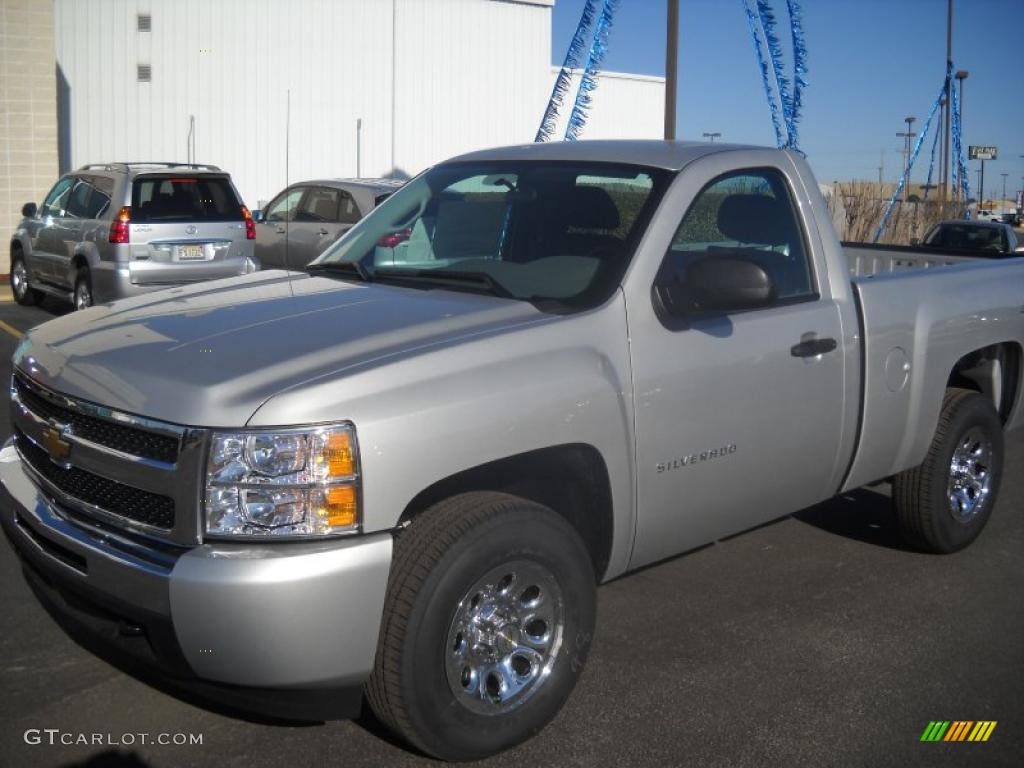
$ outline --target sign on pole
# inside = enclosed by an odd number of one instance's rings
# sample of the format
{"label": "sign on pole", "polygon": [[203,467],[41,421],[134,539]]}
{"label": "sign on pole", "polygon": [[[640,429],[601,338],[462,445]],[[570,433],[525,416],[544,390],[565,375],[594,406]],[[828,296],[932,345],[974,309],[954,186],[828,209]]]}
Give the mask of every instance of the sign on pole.
{"label": "sign on pole", "polygon": [[969,159],[974,160],[993,160],[997,159],[997,147],[993,146],[969,145]]}

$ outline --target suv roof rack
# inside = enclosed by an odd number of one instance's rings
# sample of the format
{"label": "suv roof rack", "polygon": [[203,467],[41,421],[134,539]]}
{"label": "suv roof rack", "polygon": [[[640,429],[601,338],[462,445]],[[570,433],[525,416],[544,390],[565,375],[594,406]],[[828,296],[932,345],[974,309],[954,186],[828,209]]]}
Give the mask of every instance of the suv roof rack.
{"label": "suv roof rack", "polygon": [[220,171],[220,167],[213,165],[176,162],[142,161],[131,161],[127,162],[97,163],[82,166],[79,170],[111,170],[124,171],[147,168],[188,168],[197,170]]}

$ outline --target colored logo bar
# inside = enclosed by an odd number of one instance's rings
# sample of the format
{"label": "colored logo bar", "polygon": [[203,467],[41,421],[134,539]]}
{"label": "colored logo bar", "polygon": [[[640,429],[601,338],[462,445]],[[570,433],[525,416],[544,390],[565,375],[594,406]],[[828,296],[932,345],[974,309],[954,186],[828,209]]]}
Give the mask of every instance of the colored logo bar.
{"label": "colored logo bar", "polygon": [[988,741],[998,721],[930,721],[922,735],[920,741],[925,742],[950,741],[961,742],[966,741],[977,742]]}

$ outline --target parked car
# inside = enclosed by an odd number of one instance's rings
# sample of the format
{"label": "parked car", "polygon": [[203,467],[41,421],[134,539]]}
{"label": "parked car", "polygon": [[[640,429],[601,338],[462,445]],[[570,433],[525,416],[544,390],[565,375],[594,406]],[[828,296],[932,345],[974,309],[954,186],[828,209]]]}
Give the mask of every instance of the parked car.
{"label": "parked car", "polygon": [[[932,253],[852,254],[837,242],[829,212],[806,160],[798,152],[714,144],[594,141],[545,143],[475,152],[435,166],[397,191],[302,273],[270,271],[50,321],[26,333],[13,358],[11,439],[0,451],[0,521],[36,593],[58,616],[209,695],[293,718],[355,716],[365,697],[381,722],[424,753],[450,760],[482,758],[532,737],[560,711],[582,672],[595,634],[596,584],[869,484],[892,479],[895,521],[912,547],[940,554],[967,548],[999,508],[1006,431],[1024,424],[1021,291],[1024,260],[969,260],[930,268]],[[669,691],[684,720],[696,707],[683,647],[659,679],[632,682]],[[619,628],[643,654],[647,626]]]}
{"label": "parked car", "polygon": [[1001,222],[1012,227],[1021,227],[1021,216],[1015,212],[1004,212],[1001,216]]}
{"label": "parked car", "polygon": [[999,215],[993,211],[988,209],[977,209],[975,217],[975,221],[989,222],[987,221],[998,222],[1001,220]]}
{"label": "parked car", "polygon": [[16,302],[30,306],[47,293],[72,301],[76,309],[171,286],[252,272],[258,267],[253,257],[254,226],[248,209],[244,206],[228,174],[211,165],[147,162],[90,164],[60,178],[39,207],[29,202],[22,207],[23,218],[15,231],[10,244],[10,282]]}
{"label": "parked car", "polygon": [[290,186],[277,195],[264,209],[255,211],[256,231],[255,254],[263,268],[301,269],[322,253],[357,222],[404,183],[400,180],[382,179],[330,179],[301,182]]}
{"label": "parked car", "polygon": [[924,248],[957,251],[971,252],[984,257],[995,258],[1024,253],[1024,244],[1019,239],[1011,225],[999,222],[967,220],[948,220],[936,224],[926,235],[921,244]]}

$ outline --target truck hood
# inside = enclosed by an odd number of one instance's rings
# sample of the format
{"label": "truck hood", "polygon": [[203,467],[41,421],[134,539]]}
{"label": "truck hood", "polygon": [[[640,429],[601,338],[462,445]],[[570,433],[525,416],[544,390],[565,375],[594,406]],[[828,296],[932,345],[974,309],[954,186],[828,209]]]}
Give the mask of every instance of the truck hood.
{"label": "truck hood", "polygon": [[244,425],[261,404],[274,395],[311,379],[414,354],[547,317],[528,303],[475,294],[349,282],[276,270],[157,292],[73,313],[38,326],[28,333],[15,354],[15,364],[33,379],[57,392],[130,413],[184,425],[237,427]]}

